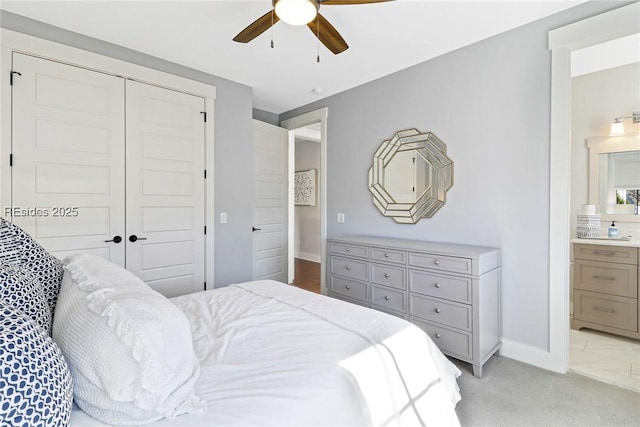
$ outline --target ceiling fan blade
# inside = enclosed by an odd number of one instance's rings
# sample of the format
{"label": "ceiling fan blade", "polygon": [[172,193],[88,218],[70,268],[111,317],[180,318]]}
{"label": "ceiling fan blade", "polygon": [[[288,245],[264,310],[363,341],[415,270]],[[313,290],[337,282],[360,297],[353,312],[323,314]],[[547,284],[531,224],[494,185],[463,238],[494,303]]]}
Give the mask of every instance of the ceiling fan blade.
{"label": "ceiling fan blade", "polygon": [[326,1],[321,1],[321,5],[351,5],[364,4],[375,3],[393,1],[395,0],[324,0]]}
{"label": "ceiling fan blade", "polygon": [[328,20],[318,13],[314,20],[307,24],[308,27],[331,52],[338,54],[344,51],[349,47],[346,42],[334,27],[330,24]]}
{"label": "ceiling fan blade", "polygon": [[259,18],[235,36],[233,40],[237,42],[246,43],[252,40],[257,37],[277,22],[279,21],[279,17],[275,13],[273,9],[261,17]]}

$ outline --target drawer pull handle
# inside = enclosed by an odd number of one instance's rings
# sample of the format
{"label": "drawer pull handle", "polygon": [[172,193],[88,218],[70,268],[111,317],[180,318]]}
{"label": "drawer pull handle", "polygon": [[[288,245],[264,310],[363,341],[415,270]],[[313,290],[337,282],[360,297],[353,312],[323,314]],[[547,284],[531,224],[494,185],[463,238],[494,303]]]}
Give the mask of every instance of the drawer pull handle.
{"label": "drawer pull handle", "polygon": [[615,310],[613,309],[604,308],[600,307],[594,307],[594,310],[610,313],[612,314],[615,313]]}
{"label": "drawer pull handle", "polygon": [[350,252],[350,248],[345,248],[345,252]]}
{"label": "drawer pull handle", "polygon": [[385,278],[389,278],[391,276],[387,273],[385,273],[384,276]]}
{"label": "drawer pull handle", "polygon": [[351,270],[351,267],[347,265],[345,268],[347,269],[345,270]]}
{"label": "drawer pull handle", "polygon": [[594,275],[593,278],[603,280],[614,281],[615,279],[615,277],[605,276]]}
{"label": "drawer pull handle", "polygon": [[390,299],[389,296],[385,296],[384,299],[388,301]]}
{"label": "drawer pull handle", "polygon": [[438,283],[435,283],[435,288],[439,288],[442,286]]}
{"label": "drawer pull handle", "polygon": [[435,313],[439,313],[437,314],[441,313],[441,309],[437,308],[435,309]]}
{"label": "drawer pull handle", "polygon": [[439,265],[440,263],[440,261],[439,260],[435,260],[434,263],[435,265]]}
{"label": "drawer pull handle", "polygon": [[386,258],[388,258],[390,255],[387,253],[385,253],[384,256]]}
{"label": "drawer pull handle", "polygon": [[609,256],[615,256],[615,252],[607,251],[594,251],[594,254],[598,255]]}
{"label": "drawer pull handle", "polygon": [[441,334],[440,333],[436,333],[435,336],[437,339],[441,338]]}

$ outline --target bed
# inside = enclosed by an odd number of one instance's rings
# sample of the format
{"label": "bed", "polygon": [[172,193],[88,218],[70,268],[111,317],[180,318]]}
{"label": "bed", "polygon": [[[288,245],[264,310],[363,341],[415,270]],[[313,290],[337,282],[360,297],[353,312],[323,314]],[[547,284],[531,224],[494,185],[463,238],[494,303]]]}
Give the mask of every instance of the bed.
{"label": "bed", "polygon": [[[64,274],[53,318],[52,337],[61,350],[72,377],[74,403],[69,417],[71,426],[150,425],[157,427],[180,426],[396,426],[439,426],[460,425],[454,409],[461,396],[456,381],[461,372],[448,361],[423,331],[402,319],[272,281],[249,282],[167,299],[121,268],[96,257],[81,255],[64,260]],[[138,374],[145,369],[158,373],[151,381]],[[157,394],[153,387],[164,389]]]}

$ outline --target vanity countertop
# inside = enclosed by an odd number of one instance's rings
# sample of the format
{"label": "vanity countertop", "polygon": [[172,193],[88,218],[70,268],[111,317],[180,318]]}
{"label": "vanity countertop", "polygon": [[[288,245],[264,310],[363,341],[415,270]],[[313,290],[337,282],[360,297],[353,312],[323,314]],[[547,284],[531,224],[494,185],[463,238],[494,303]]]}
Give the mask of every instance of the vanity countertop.
{"label": "vanity countertop", "polygon": [[605,239],[607,238],[599,239],[578,238],[574,238],[570,241],[573,243],[585,244],[602,245],[618,246],[631,247],[640,247],[640,240],[636,239],[629,240]]}

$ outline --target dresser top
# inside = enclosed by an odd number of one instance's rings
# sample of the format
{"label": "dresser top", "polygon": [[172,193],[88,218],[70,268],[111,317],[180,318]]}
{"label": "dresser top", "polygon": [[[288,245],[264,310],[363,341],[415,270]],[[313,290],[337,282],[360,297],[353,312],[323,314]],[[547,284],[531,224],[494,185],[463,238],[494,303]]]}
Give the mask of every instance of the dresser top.
{"label": "dresser top", "polygon": [[600,239],[575,238],[570,241],[573,243],[583,244],[600,245],[616,246],[627,247],[640,247],[640,240],[618,240],[614,239],[608,240],[604,238]]}
{"label": "dresser top", "polygon": [[410,250],[433,253],[452,256],[477,257],[501,251],[497,248],[458,244],[450,243],[425,241],[363,235],[355,235],[351,236],[347,235],[329,238],[328,241],[345,243],[366,245],[405,250]]}

